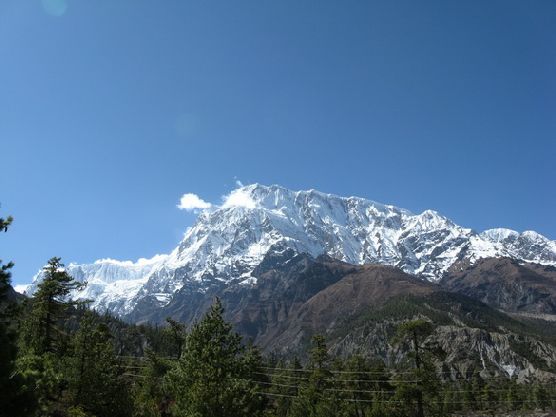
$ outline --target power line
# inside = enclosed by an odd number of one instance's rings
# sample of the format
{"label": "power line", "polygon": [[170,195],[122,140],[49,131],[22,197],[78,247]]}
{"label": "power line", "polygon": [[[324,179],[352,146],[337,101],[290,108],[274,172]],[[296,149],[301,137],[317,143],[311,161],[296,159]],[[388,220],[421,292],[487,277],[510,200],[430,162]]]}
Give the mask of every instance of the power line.
{"label": "power line", "polygon": [[[392,377],[387,377],[383,379],[347,379],[325,378],[324,380],[328,382],[341,383],[345,383],[349,382],[354,383],[394,383],[411,382],[415,383],[424,381],[421,379],[408,380],[404,379],[389,379]],[[309,381],[311,376],[305,376],[301,377],[297,376],[282,375],[274,373],[253,372],[254,374],[267,376],[269,378],[286,379],[302,381]],[[503,377],[482,377],[479,379],[486,380],[503,380],[507,381],[510,379]],[[471,381],[475,378],[471,377],[466,378],[458,378],[453,380],[449,380],[449,382],[456,382]]]}
{"label": "power line", "polygon": [[[356,402],[375,403],[404,403],[409,402],[404,400],[391,400],[375,399],[371,400],[363,399],[334,398],[329,399],[335,401],[337,400],[342,401]],[[524,404],[529,403],[533,404],[537,404],[541,401],[531,400],[508,401],[500,400],[495,401],[481,401],[483,402],[493,404]],[[255,393],[272,397],[297,398],[301,397],[298,395],[292,395],[282,394],[263,392],[260,391]],[[462,400],[460,401],[428,401],[427,404],[466,404],[470,402]],[[549,398],[544,401],[548,402],[552,402],[556,401],[556,398]],[[481,411],[479,410],[473,410],[476,411]]]}
{"label": "power line", "polygon": [[[372,371],[346,371],[326,370],[322,370],[334,374],[378,374],[382,375],[386,372]],[[260,369],[265,369],[273,371],[281,371],[298,372],[312,373],[315,370],[309,369],[298,369],[290,368],[264,367],[260,367]],[[408,373],[410,372],[405,372]]]}
{"label": "power line", "polygon": [[[324,388],[322,392],[334,392],[354,394],[394,394],[398,391],[392,390],[368,390],[346,389]],[[282,384],[271,382],[247,379],[238,378],[235,380],[241,380],[255,384],[266,385],[270,387],[276,386],[276,387],[300,389],[304,387],[297,385]],[[402,400],[382,399],[355,399],[332,397],[331,400],[336,400],[356,402],[361,402],[396,403],[406,403]],[[480,403],[501,404],[507,403],[511,404],[518,403],[532,403],[536,404],[541,401],[535,400],[520,400],[516,401],[508,400],[501,400],[491,401],[482,399],[475,401]],[[293,395],[277,393],[273,393],[258,391],[257,394],[265,395],[275,397],[298,398],[300,395]],[[464,400],[458,401],[428,401],[428,403],[435,404],[466,404],[474,401]],[[440,393],[447,394],[464,393],[469,392],[469,390],[447,390]],[[147,378],[147,376],[129,373],[124,373],[123,376],[138,378]],[[507,389],[490,389],[489,392],[507,392]],[[549,402],[556,401],[556,398],[549,398],[544,401]]]}
{"label": "power line", "polygon": [[[370,393],[394,393],[397,391],[373,390],[354,390],[344,389],[324,388],[323,391],[336,392],[347,392]],[[298,389],[303,388],[303,386],[297,385],[290,385],[271,382],[253,380],[249,380],[243,379],[243,380],[254,383],[259,384],[271,386],[275,386]]]}
{"label": "power line", "polygon": [[[324,378],[323,381],[337,384],[346,383],[371,383],[375,384],[380,383],[388,384],[405,383],[418,383],[424,381],[421,379],[389,379],[388,377],[384,379],[346,379]],[[272,373],[253,372],[253,374],[267,377],[270,379],[284,379],[309,382],[311,376],[305,376],[301,377],[297,376],[283,375]],[[128,369],[147,369],[149,366],[120,365],[121,368]],[[472,377],[470,378],[460,378],[449,381],[455,383],[469,381],[475,379]],[[499,379],[508,380],[507,378],[501,377],[480,377],[485,380],[497,380]],[[550,386],[555,384],[555,382],[541,384],[544,386]],[[254,382],[265,383],[261,381],[252,381]],[[280,384],[276,383],[276,385],[282,385],[287,386],[284,384]]]}
{"label": "power line", "polygon": [[[334,380],[340,382],[360,382],[364,383],[389,382],[412,382],[404,380],[395,380],[389,379],[393,376],[407,375],[414,374],[416,370],[410,371],[384,370],[385,371],[354,371],[326,370],[325,371],[332,374],[347,375],[382,375],[386,378],[384,380],[370,379],[350,379]],[[455,376],[455,379],[449,379],[452,381],[468,381],[476,378],[483,380],[510,380],[511,378],[503,375],[483,376],[476,374],[469,376],[463,376],[460,372],[445,371],[441,372],[433,372],[437,376]],[[295,379],[303,380],[309,378],[287,375],[281,375],[276,372],[311,373],[315,370],[307,369],[284,368],[278,367],[260,367],[258,368],[275,372],[265,373],[253,372],[257,374],[280,378]],[[116,357],[122,359],[128,359],[140,361],[149,360],[144,356],[126,356],[122,355]],[[174,357],[157,357],[157,359],[173,361],[179,361],[179,359]]]}
{"label": "power line", "polygon": [[[421,380],[403,380],[379,379],[381,380],[373,379],[340,379],[326,378],[325,381],[330,382],[336,382],[340,383],[345,382],[350,382],[373,383],[379,383],[402,382],[418,382]],[[268,374],[257,372],[252,373],[259,375],[263,375],[272,378],[280,378],[297,380],[302,381],[309,381],[310,377],[309,376],[305,377],[297,377],[284,375],[274,374]]]}
{"label": "power line", "polygon": [[333,392],[339,392],[360,393],[372,393],[393,394],[397,392],[394,390],[356,390],[344,389],[340,389],[326,388],[328,389],[324,389],[324,391]]}
{"label": "power line", "polygon": [[[364,393],[377,394],[377,393],[386,394],[394,394],[398,391],[394,390],[371,390],[349,389],[328,388],[324,388],[323,391],[334,392]],[[293,388],[298,389],[305,387],[301,385],[294,385],[284,384],[272,382],[263,381],[248,379],[239,379],[241,380],[258,384],[281,387],[289,388]],[[471,391],[469,390],[443,390],[441,391],[443,394],[454,393],[466,393]],[[489,389],[489,392],[507,392],[509,389]]]}
{"label": "power line", "polygon": [[[381,380],[371,379],[335,379],[335,381],[346,382],[409,382],[404,380],[394,380],[389,378],[398,376],[415,374],[412,372],[401,372],[389,371],[393,373],[389,375],[389,374],[374,372],[367,372],[359,371],[355,372],[341,371],[331,371],[327,370],[326,372],[333,374],[349,374],[372,375],[378,374],[383,375],[385,379]],[[512,379],[501,375],[497,376],[483,376],[476,374],[465,377],[456,374],[454,379],[448,379],[451,381],[470,381],[474,379],[487,380],[509,380]],[[298,376],[282,375],[276,372],[272,372],[264,374],[272,377],[292,379],[307,380],[310,376]],[[276,368],[264,367],[260,367],[260,369],[265,369],[279,371],[286,371],[310,373],[314,370],[298,369]],[[434,376],[448,375],[452,376],[454,374],[445,372],[437,373],[435,371]],[[262,375],[263,373],[256,373]]]}
{"label": "power line", "polygon": [[[322,370],[334,374],[342,374],[365,375],[384,375],[386,378],[390,375],[399,375],[414,374],[417,370],[415,369],[411,371],[383,370],[385,371],[350,371],[330,370],[326,370]],[[292,372],[311,373],[315,371],[311,369],[281,368],[279,367],[258,367],[261,369],[265,369],[271,371],[281,371]],[[457,371],[445,371],[439,372],[435,371],[434,374],[438,376],[443,375],[462,375],[462,373]],[[510,379],[502,375],[499,376],[485,377],[478,374],[475,374],[465,378],[472,378],[474,377],[482,379],[493,378],[499,378]]]}
{"label": "power line", "polygon": [[273,386],[276,386],[290,388],[295,388],[297,389],[301,387],[297,385],[292,385],[282,384],[270,382],[260,381],[245,379],[239,379],[241,380],[258,384]]}

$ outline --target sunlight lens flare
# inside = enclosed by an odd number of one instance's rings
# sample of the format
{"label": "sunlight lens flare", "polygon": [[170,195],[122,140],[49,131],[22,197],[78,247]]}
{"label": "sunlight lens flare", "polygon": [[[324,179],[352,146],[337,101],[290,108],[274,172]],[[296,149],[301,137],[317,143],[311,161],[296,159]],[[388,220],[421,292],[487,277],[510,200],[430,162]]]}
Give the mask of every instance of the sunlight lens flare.
{"label": "sunlight lens flare", "polygon": [[66,0],[41,0],[42,6],[45,12],[50,15],[58,17],[65,14],[68,6]]}

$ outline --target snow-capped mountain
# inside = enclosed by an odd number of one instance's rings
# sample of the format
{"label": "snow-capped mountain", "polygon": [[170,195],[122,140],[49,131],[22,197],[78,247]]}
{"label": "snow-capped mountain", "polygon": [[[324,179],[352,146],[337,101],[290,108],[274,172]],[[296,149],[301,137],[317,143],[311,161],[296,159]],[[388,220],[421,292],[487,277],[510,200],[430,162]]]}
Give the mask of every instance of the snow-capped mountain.
{"label": "snow-capped mountain", "polygon": [[[151,259],[140,259],[136,262],[107,259],[98,260],[91,264],[80,264],[71,263],[64,268],[79,282],[87,282],[87,286],[75,296],[81,299],[93,300],[92,307],[104,310],[109,310],[119,314],[125,306],[129,309],[129,302],[136,296],[138,292],[147,282],[149,277],[164,261],[169,255],[157,255]],[[25,294],[32,294],[43,276],[42,270],[33,278],[33,282],[25,288]]]}
{"label": "snow-capped mountain", "polygon": [[[521,233],[505,229],[493,229],[479,233],[457,225],[432,209],[416,215],[407,210],[355,197],[341,197],[316,191],[292,191],[279,186],[266,186],[255,184],[236,189],[226,199],[223,205],[202,211],[177,248],[168,255],[159,255],[149,260],[143,259],[135,263],[110,260],[103,260],[87,265],[70,264],[67,268],[76,279],[88,282],[88,287],[76,296],[94,299],[93,307],[110,310],[122,316],[129,314],[139,301],[149,298],[155,305],[164,306],[184,286],[190,291],[202,292],[213,285],[237,283],[251,285],[258,279],[252,273],[269,251],[279,252],[288,249],[316,256],[323,254],[353,264],[375,263],[398,266],[406,272],[419,275],[431,281],[437,281],[458,260],[475,261],[482,258],[503,256],[548,265],[556,265],[556,243],[534,232],[529,231]],[[38,274],[29,291],[31,294],[42,274]]]}

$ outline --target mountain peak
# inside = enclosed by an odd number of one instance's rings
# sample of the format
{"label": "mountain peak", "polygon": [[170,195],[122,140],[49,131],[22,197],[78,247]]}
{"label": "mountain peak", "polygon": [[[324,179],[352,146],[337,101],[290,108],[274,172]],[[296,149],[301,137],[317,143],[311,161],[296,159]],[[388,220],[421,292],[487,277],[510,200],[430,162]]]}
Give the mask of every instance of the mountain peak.
{"label": "mountain peak", "polygon": [[375,211],[388,212],[402,212],[411,216],[412,213],[408,210],[391,205],[387,205],[371,200],[354,196],[345,197],[330,193],[325,193],[315,189],[303,190],[294,191],[279,185],[266,185],[255,183],[242,186],[234,190],[225,197],[223,205],[214,209],[217,210],[222,208],[227,209],[234,207],[253,208],[257,208],[273,210],[290,207],[301,204],[308,200],[316,207],[319,203],[325,203],[345,205],[361,205],[372,207]]}
{"label": "mountain peak", "polygon": [[178,247],[170,255],[160,255],[151,260],[141,260],[135,263],[110,260],[102,260],[90,265],[71,265],[71,271],[78,279],[90,281],[84,297],[97,299],[94,308],[107,309],[124,316],[129,313],[140,300],[149,299],[152,304],[161,306],[170,301],[178,291],[203,292],[216,285],[251,285],[258,279],[252,274],[269,253],[288,253],[307,254],[314,258],[323,255],[351,264],[380,264],[400,267],[403,271],[437,282],[455,262],[463,260],[474,262],[481,258],[505,256],[527,262],[556,265],[556,244],[534,232],[519,233],[506,229],[493,229],[479,234],[457,225],[446,217],[433,210],[426,210],[419,214],[414,214],[408,210],[358,197],[343,197],[314,190],[295,191],[276,185],[250,184],[233,190],[219,207],[201,211],[194,225],[188,229]]}

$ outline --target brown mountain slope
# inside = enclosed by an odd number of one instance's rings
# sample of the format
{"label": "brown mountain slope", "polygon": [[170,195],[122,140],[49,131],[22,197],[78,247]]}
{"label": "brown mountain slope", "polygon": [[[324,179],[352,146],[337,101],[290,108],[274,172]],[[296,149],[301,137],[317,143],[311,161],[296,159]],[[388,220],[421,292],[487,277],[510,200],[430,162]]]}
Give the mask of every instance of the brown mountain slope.
{"label": "brown mountain slope", "polygon": [[[379,358],[390,363],[399,363],[407,354],[407,347],[401,349],[391,342],[397,328],[403,321],[422,318],[433,323],[435,329],[428,342],[444,355],[439,364],[455,374],[466,374],[473,369],[495,375],[507,375],[506,366],[515,367],[516,373],[525,379],[529,375],[541,375],[539,369],[552,373],[556,368],[556,349],[552,344],[556,338],[555,325],[547,322],[517,320],[481,302],[467,296],[447,291],[441,286],[407,274],[397,268],[379,265],[350,265],[325,256],[314,258],[308,255],[284,251],[268,255],[254,273],[256,283],[247,285],[243,283],[215,285],[202,294],[184,286],[170,303],[162,308],[148,310],[150,315],[142,318],[161,323],[167,315],[189,324],[200,317],[217,296],[224,304],[226,317],[246,339],[250,339],[265,352],[281,356],[306,358],[311,337],[316,334],[324,334],[331,352],[338,355],[360,354],[369,358]],[[502,271],[495,282],[502,281],[507,272]]]}
{"label": "brown mountain slope", "polygon": [[440,285],[448,291],[460,293],[481,301],[491,306],[510,312],[545,314],[556,314],[556,268],[535,264],[529,264],[508,258],[488,258],[477,261],[474,265],[463,265],[455,266],[441,281]]}
{"label": "brown mountain slope", "polygon": [[[338,355],[358,354],[371,358],[379,358],[389,363],[398,363],[406,354],[405,347],[400,350],[392,341],[398,325],[404,321],[419,318],[430,320],[436,329],[427,342],[444,357],[441,364],[455,376],[465,374],[473,370],[490,374],[507,376],[506,366],[510,366],[521,379],[534,374],[540,378],[553,378],[551,373],[556,363],[556,350],[551,344],[538,340],[539,331],[467,296],[446,292],[438,285],[427,282],[393,267],[378,265],[353,266],[324,257],[314,259],[304,256],[297,256],[285,263],[278,263],[259,275],[257,285],[249,291],[245,299],[233,290],[223,294],[223,301],[229,309],[229,317],[241,333],[251,332],[255,343],[265,351],[285,356],[297,355],[304,358],[311,338],[315,334],[324,334],[330,350]],[[316,285],[325,280],[327,285]]]}
{"label": "brown mountain slope", "polygon": [[319,333],[323,334],[332,333],[340,328],[349,324],[349,318],[356,318],[371,309],[376,309],[381,307],[388,301],[394,298],[404,296],[425,296],[431,294],[439,289],[436,285],[426,282],[393,267],[378,265],[363,265],[346,275],[340,280],[317,293],[301,305],[283,333],[274,341],[268,341],[277,345],[286,344],[288,340],[297,340],[308,339],[310,334]]}

